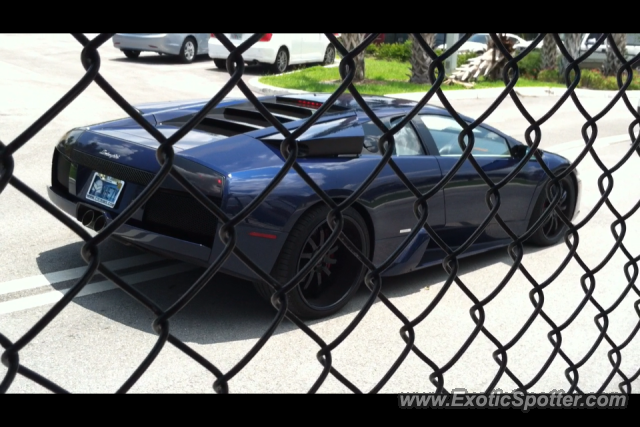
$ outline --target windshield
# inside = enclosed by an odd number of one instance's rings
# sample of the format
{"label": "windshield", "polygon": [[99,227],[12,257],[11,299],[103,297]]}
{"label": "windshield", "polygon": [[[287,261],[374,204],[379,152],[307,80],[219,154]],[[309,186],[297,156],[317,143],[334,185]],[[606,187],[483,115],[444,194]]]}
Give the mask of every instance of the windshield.
{"label": "windshield", "polygon": [[468,41],[472,42],[483,43],[487,43],[487,35],[485,34],[476,34],[472,36]]}

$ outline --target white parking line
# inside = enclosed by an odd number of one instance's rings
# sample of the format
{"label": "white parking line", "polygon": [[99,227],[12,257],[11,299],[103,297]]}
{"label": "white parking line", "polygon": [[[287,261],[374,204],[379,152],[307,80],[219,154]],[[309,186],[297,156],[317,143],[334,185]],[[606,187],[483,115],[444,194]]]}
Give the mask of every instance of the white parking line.
{"label": "white parking line", "polygon": [[[0,314],[6,314],[51,304],[55,304],[71,289],[69,288],[60,291],[56,290],[45,293],[0,303]],[[196,269],[196,266],[181,263],[180,264],[126,276],[121,278],[129,284],[134,284],[151,280],[158,279]],[[86,285],[75,298],[116,289],[118,287],[109,280],[107,280]]]}
{"label": "white parking line", "polygon": [[[0,295],[27,290],[32,289],[79,278],[86,272],[87,266],[50,273],[23,278],[0,283]],[[143,254],[143,255],[120,259],[103,263],[105,266],[113,270],[118,270],[147,264],[164,259],[157,256],[149,254]]]}

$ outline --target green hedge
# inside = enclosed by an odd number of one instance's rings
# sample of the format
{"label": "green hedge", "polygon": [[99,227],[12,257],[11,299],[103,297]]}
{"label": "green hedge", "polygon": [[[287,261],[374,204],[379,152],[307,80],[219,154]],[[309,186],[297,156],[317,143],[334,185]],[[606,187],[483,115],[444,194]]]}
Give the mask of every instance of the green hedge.
{"label": "green hedge", "polygon": [[541,70],[541,55],[539,51],[533,51],[528,54],[521,60],[518,62],[518,66],[520,74],[520,77],[531,79],[537,79],[539,74]]}
{"label": "green hedge", "polygon": [[[605,77],[600,70],[595,69],[593,70],[580,70],[580,80],[577,87],[580,88],[600,90],[619,90],[616,77],[614,76]],[[564,74],[560,74],[557,69],[550,69],[546,70],[542,70],[538,75],[538,80],[540,81],[558,83],[565,83]],[[627,90],[640,90],[640,76],[635,72],[633,78]],[[574,72],[570,72],[570,83],[574,77]],[[622,82],[624,84],[626,80],[626,76],[623,75]]]}
{"label": "green hedge", "polygon": [[[403,43],[383,43],[379,45],[369,45],[365,51],[365,55],[378,59],[383,60],[405,62],[409,62],[412,54],[412,44],[411,40],[408,40]],[[467,62],[469,59],[478,56],[474,53],[470,52],[466,53],[458,54],[457,61],[457,65],[458,67]],[[443,51],[439,49],[434,52],[438,55],[442,55]]]}

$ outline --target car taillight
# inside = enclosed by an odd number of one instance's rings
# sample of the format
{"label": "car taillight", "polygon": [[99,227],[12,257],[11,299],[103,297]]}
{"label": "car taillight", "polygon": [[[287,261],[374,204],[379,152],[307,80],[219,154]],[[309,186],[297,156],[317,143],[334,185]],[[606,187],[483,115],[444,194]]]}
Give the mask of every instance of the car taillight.
{"label": "car taillight", "polygon": [[210,38],[216,38],[215,34],[213,33],[211,33],[210,36]]}
{"label": "car taillight", "polygon": [[264,34],[264,35],[259,41],[263,42],[267,42],[271,40],[272,36],[272,34],[270,33],[268,34]]}
{"label": "car taillight", "polygon": [[297,104],[302,105],[307,107],[316,108],[320,108],[322,105],[322,103],[310,101],[303,100],[299,100],[298,99]]}

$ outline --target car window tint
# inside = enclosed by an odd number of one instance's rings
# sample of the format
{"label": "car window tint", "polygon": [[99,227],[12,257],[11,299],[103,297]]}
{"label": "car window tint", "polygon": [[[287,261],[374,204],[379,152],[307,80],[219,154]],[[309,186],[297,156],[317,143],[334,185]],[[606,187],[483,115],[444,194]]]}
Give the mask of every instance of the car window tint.
{"label": "car window tint", "polygon": [[[440,155],[445,156],[460,156],[463,151],[458,141],[462,128],[453,118],[439,115],[421,115],[420,117],[427,128],[434,141]],[[471,153],[475,156],[489,156],[510,157],[511,153],[507,141],[501,136],[480,126],[479,128],[474,129],[474,147]],[[468,137],[464,136],[464,143],[468,145]]]}
{"label": "car window tint", "polygon": [[369,121],[362,124],[365,136],[362,153],[360,154],[366,154],[379,153],[378,146],[378,141],[382,133],[380,130],[373,122]]}

